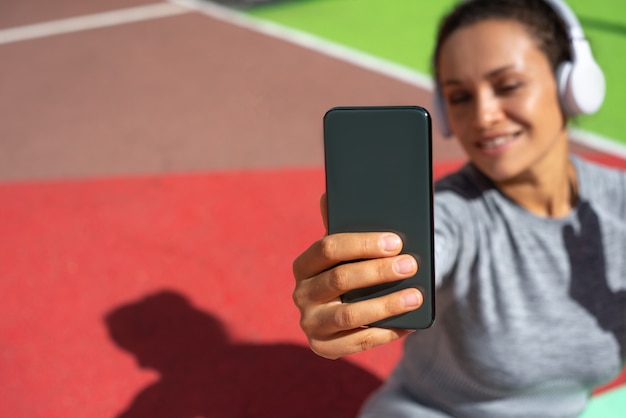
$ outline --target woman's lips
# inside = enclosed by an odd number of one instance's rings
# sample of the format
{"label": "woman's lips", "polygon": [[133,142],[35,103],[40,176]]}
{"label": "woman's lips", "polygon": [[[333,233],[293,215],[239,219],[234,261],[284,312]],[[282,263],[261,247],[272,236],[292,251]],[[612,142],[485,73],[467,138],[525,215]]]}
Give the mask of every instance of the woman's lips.
{"label": "woman's lips", "polygon": [[503,151],[508,148],[509,145],[518,138],[520,132],[514,132],[514,133],[494,135],[493,136],[485,137],[481,139],[475,143],[477,148],[482,151],[489,154],[496,153]]}

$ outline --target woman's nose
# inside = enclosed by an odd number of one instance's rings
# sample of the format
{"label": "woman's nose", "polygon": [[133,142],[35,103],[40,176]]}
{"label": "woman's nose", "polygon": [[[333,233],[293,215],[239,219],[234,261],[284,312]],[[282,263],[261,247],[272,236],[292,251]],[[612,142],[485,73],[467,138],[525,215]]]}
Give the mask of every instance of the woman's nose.
{"label": "woman's nose", "polygon": [[476,127],[480,129],[487,129],[498,123],[502,118],[504,114],[499,98],[490,91],[483,91],[476,95],[474,122]]}

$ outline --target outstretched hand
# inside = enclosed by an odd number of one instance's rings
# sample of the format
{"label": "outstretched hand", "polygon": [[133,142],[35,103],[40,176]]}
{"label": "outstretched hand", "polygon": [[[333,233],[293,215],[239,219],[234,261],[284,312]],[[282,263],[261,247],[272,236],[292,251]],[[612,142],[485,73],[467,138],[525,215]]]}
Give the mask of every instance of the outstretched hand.
{"label": "outstretched hand", "polygon": [[[308,339],[312,350],[321,356],[333,359],[369,349],[392,341],[409,334],[411,330],[388,329],[364,326],[383,319],[417,309],[423,303],[423,296],[417,289],[411,288],[373,299],[352,303],[341,303],[341,295],[350,290],[395,281],[413,276],[418,268],[416,260],[408,254],[399,255],[402,248],[401,239],[395,234],[387,232],[369,232],[365,233],[346,233],[327,235],[314,243],[293,262],[293,271],[296,282],[293,299],[301,314],[300,324]],[[323,222],[327,225],[326,203],[323,195],[321,202]],[[339,264],[347,261],[356,261],[351,263]]]}

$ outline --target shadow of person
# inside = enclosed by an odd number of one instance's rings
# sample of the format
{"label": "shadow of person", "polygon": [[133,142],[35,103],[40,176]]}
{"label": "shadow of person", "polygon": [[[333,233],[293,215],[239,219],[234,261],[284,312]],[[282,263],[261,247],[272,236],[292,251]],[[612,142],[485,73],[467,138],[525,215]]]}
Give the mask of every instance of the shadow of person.
{"label": "shadow of person", "polygon": [[613,333],[619,345],[621,357],[624,358],[626,354],[626,291],[622,290],[612,290],[607,281],[606,263],[603,248],[603,236],[598,217],[591,206],[587,203],[582,203],[578,212],[579,230],[575,231],[573,227],[569,225],[563,229],[563,237],[569,258],[571,269],[571,279],[569,292],[572,298],[594,316],[599,327],[608,332]]}
{"label": "shadow of person", "polygon": [[344,360],[330,361],[317,356],[305,347],[289,344],[258,345],[232,343],[220,320],[192,306],[185,297],[171,291],[162,291],[113,310],[104,317],[112,339],[118,346],[134,355],[141,367],[157,370],[161,379],[140,392],[119,418],[178,418],[217,417],[221,418],[282,417],[316,418],[323,417],[348,417],[356,415],[360,405],[368,394],[381,384],[380,378]]}

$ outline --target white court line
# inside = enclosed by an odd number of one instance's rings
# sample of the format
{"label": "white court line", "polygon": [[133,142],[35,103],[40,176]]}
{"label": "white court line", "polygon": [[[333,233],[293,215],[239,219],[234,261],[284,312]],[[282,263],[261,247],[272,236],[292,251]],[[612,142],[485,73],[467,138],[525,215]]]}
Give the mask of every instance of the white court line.
{"label": "white court line", "polygon": [[570,128],[569,131],[571,140],[577,143],[596,150],[601,151],[607,154],[614,155],[626,159],[626,146],[619,143],[612,139],[601,136],[592,132],[576,128]]}
{"label": "white court line", "polygon": [[191,11],[189,7],[184,7],[171,3],[164,2],[147,5],[117,10],[113,11],[93,14],[29,25],[0,30],[0,44],[5,44],[61,34],[81,31],[142,21],[188,13]]}
{"label": "white court line", "polygon": [[216,19],[291,43],[317,52],[390,77],[424,89],[431,90],[433,86],[431,78],[412,69],[374,56],[346,46],[329,41],[317,36],[272,22],[249,16],[245,14],[214,3],[198,0],[167,0],[171,3],[180,5],[198,11]]}
{"label": "white court line", "polygon": [[[317,52],[395,79],[428,91],[432,91],[434,86],[432,78],[428,75],[398,64],[322,38],[311,34],[268,21],[253,17],[217,4],[198,0],[166,0],[171,3],[183,6],[198,11],[218,20],[264,34]],[[584,146],[621,157],[626,159],[626,145],[621,144],[614,140],[591,132],[576,128],[570,128],[570,135],[571,140]]]}

